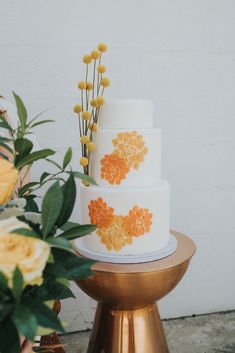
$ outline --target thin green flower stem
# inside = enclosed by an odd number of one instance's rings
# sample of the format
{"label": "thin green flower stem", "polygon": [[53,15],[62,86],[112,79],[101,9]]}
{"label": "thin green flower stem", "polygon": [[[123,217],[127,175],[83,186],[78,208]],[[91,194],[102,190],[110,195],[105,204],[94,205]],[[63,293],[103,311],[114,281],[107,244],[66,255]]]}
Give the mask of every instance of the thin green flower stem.
{"label": "thin green flower stem", "polygon": [[[88,79],[88,64],[86,64],[86,76],[85,81],[87,85]],[[88,91],[86,88],[86,110],[88,110]]]}
{"label": "thin green flower stem", "polygon": [[93,84],[92,95],[92,99],[94,99],[94,97],[95,91],[94,93],[95,89],[95,84],[96,70],[96,60],[94,60],[94,64],[93,79]]}

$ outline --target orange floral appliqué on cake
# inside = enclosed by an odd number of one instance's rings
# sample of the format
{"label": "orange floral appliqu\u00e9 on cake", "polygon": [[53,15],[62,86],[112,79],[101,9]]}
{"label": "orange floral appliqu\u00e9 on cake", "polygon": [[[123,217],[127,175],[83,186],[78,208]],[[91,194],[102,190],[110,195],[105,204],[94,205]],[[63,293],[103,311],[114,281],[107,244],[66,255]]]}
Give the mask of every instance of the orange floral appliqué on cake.
{"label": "orange floral appliqu\u00e9 on cake", "polygon": [[127,173],[129,172],[131,168],[138,169],[140,164],[144,161],[145,156],[148,152],[148,149],[145,145],[142,135],[138,135],[137,131],[118,133],[116,138],[111,142],[113,142],[114,150],[111,154],[106,154],[101,160],[101,172],[100,174],[101,178],[107,180],[109,184],[113,185],[114,184],[120,185],[122,181],[126,178]]}
{"label": "orange floral appliqu\u00e9 on cake", "polygon": [[114,153],[118,155],[122,158],[124,158],[129,168],[133,168],[137,170],[139,168],[139,164],[143,162],[144,160],[145,155],[147,154],[148,150],[143,139],[143,135],[138,135],[137,131],[132,131],[130,132],[118,133],[117,138],[113,139],[113,143],[114,147],[115,148]]}
{"label": "orange floral appliqu\u00e9 on cake", "polygon": [[125,217],[123,216],[114,216],[111,223],[110,223],[108,227],[100,229],[98,229],[97,233],[100,237],[101,238],[101,242],[106,246],[107,250],[113,250],[113,249],[118,252],[119,251],[127,244],[131,244],[133,241],[133,237],[128,234],[123,226],[124,221]]}
{"label": "orange floral appliqu\u00e9 on cake", "polygon": [[128,216],[125,217],[124,223],[124,227],[128,233],[132,236],[138,237],[138,236],[142,235],[147,232],[150,232],[150,228],[152,223],[152,219],[153,215],[151,213],[150,214],[148,209],[143,208],[139,208],[139,206],[135,205],[131,211],[130,209]]}
{"label": "orange floral appliqu\u00e9 on cake", "polygon": [[134,238],[145,234],[149,232],[152,224],[152,219],[153,215],[145,208],[141,208],[136,205],[130,210],[127,216],[119,215],[114,215],[114,209],[108,206],[106,202],[100,197],[96,200],[91,200],[88,206],[90,219],[91,223],[97,225],[98,229],[96,232],[99,237],[101,238],[101,242],[106,246],[107,250],[112,251],[110,250],[120,251],[125,245],[132,244]]}
{"label": "orange floral appliqu\u00e9 on cake", "polygon": [[103,159],[101,161],[101,178],[107,180],[111,185],[115,184],[120,185],[122,180],[125,179],[127,173],[128,173],[129,169],[124,159],[115,154],[111,154],[109,155],[105,155]]}
{"label": "orange floral appliqu\u00e9 on cake", "polygon": [[113,217],[114,208],[108,207],[107,203],[104,202],[102,198],[99,197],[97,200],[91,200],[88,206],[89,212],[90,220],[92,224],[96,224],[99,228],[107,227],[110,223]]}

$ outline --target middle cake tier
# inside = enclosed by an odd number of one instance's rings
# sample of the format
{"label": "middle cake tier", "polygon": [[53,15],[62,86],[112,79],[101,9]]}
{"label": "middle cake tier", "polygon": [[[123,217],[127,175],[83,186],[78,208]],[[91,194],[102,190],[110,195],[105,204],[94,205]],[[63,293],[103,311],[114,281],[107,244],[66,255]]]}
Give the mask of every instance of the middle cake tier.
{"label": "middle cake tier", "polygon": [[93,139],[96,146],[96,150],[92,152],[91,167],[91,175],[100,186],[107,187],[131,188],[136,187],[152,186],[161,181],[161,129],[152,128],[150,129],[100,129],[98,133],[94,135]]}

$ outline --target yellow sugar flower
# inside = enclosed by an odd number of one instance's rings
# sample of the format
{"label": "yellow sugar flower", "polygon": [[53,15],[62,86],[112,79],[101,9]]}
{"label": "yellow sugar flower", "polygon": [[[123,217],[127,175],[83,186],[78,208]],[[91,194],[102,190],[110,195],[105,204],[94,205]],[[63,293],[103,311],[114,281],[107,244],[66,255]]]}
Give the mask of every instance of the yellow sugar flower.
{"label": "yellow sugar flower", "polygon": [[88,158],[84,157],[80,158],[80,165],[85,166],[87,166],[89,163]]}
{"label": "yellow sugar flower", "polygon": [[19,172],[15,169],[14,165],[7,160],[3,159],[0,159],[0,205],[3,204],[7,203],[12,194],[17,182]]}
{"label": "yellow sugar flower", "polygon": [[83,90],[86,89],[86,83],[83,81],[78,82],[78,85],[77,85],[79,89]]}
{"label": "yellow sugar flower", "polygon": [[80,142],[83,144],[85,144],[89,142],[89,137],[85,135],[84,135],[80,137]]}
{"label": "yellow sugar flower", "polygon": [[89,91],[93,89],[93,83],[89,82],[87,82],[86,85],[86,89]]}
{"label": "yellow sugar flower", "polygon": [[102,74],[106,72],[106,67],[103,65],[99,65],[97,69],[98,73]]}
{"label": "yellow sugar flower", "polygon": [[102,52],[106,52],[107,50],[107,45],[104,43],[100,43],[98,46],[99,51]]}
{"label": "yellow sugar flower", "polygon": [[148,148],[145,145],[145,143],[142,135],[138,135],[138,131],[131,131],[129,132],[119,133],[117,134],[117,138],[113,139],[114,153],[125,159],[126,163],[129,168],[133,168],[132,167],[136,170],[138,169],[140,164],[144,161],[145,156],[148,152]]}
{"label": "yellow sugar flower", "polygon": [[90,151],[92,151],[96,149],[96,146],[94,142],[91,142],[87,143],[87,149]]}
{"label": "yellow sugar flower", "polygon": [[99,96],[97,99],[97,105],[100,106],[104,105],[105,103],[105,98],[103,96]]}
{"label": "yellow sugar flower", "polygon": [[109,87],[110,86],[110,82],[109,78],[105,77],[106,78],[102,78],[101,83],[102,86],[105,87]]}
{"label": "yellow sugar flower", "polygon": [[89,128],[91,128],[89,129],[93,132],[97,132],[98,128],[96,123],[92,123]]}
{"label": "yellow sugar flower", "polygon": [[98,236],[101,238],[101,241],[106,247],[108,251],[114,250],[118,252],[127,244],[131,244],[133,241],[133,237],[128,234],[123,226],[124,221],[124,217],[122,216],[118,216],[114,215],[112,218],[111,223],[105,228],[99,228],[97,231]]}
{"label": "yellow sugar flower", "polygon": [[100,52],[97,50],[93,50],[91,53],[91,57],[95,60],[99,58],[100,56]]}
{"label": "yellow sugar flower", "polygon": [[84,111],[83,110],[82,115],[83,120],[89,120],[91,115],[92,114],[88,111]]}
{"label": "yellow sugar flower", "polygon": [[92,57],[88,54],[83,57],[83,62],[86,64],[90,64],[92,60]]}
{"label": "yellow sugar flower", "polygon": [[97,107],[97,100],[96,99],[93,99],[90,101],[90,105],[93,107]]}
{"label": "yellow sugar flower", "polygon": [[78,104],[73,107],[73,111],[76,113],[80,113],[82,110],[82,109],[81,105]]}

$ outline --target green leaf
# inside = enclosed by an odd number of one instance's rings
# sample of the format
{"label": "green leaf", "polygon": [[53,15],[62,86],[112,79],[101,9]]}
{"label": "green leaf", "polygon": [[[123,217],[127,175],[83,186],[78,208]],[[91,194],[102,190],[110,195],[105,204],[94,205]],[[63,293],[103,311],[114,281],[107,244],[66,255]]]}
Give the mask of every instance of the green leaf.
{"label": "green leaf", "polygon": [[1,290],[5,290],[7,287],[7,279],[3,273],[1,271],[0,273],[0,286]]}
{"label": "green leaf", "polygon": [[57,181],[50,187],[43,199],[42,206],[42,214],[43,234],[45,238],[50,232],[56,223],[57,220],[61,211],[63,203],[63,195],[59,182]]}
{"label": "green leaf", "polygon": [[62,170],[62,167],[56,162],[50,159],[46,158],[46,162],[47,161],[55,166],[59,169]]}
{"label": "green leaf", "polygon": [[20,352],[20,348],[19,335],[17,330],[11,318],[9,317],[5,317],[4,321],[0,322],[0,352],[3,353],[18,353]]}
{"label": "green leaf", "polygon": [[18,190],[18,195],[19,197],[23,197],[26,192],[31,191],[33,190],[31,189],[35,186],[41,184],[38,182],[32,182],[25,184],[23,187]]}
{"label": "green leaf", "polygon": [[67,181],[66,181],[62,187],[63,197],[63,204],[59,217],[57,221],[57,226],[59,227],[63,224],[67,222],[71,215],[73,210],[76,199],[76,186],[74,178],[71,174],[70,176]]}
{"label": "green leaf", "polygon": [[55,312],[47,306],[38,301],[35,300],[31,305],[29,304],[30,305],[32,310],[37,318],[38,325],[56,330],[64,333],[64,329],[57,316]]}
{"label": "green leaf", "polygon": [[16,160],[16,164],[20,162],[20,160],[27,156],[32,150],[33,148],[33,143],[29,140],[25,138],[19,138],[15,140],[14,147],[15,145],[15,150],[18,152]]}
{"label": "green leaf", "polygon": [[5,143],[0,141],[0,146],[1,146],[7,150],[12,154],[13,154],[13,150],[12,149],[9,145]]}
{"label": "green leaf", "polygon": [[71,228],[58,236],[61,237],[68,239],[66,240],[72,240],[86,235],[90,234],[94,231],[96,230],[97,226],[95,225],[91,225],[87,224],[89,225],[80,225],[73,228]]}
{"label": "green leaf", "polygon": [[87,181],[89,184],[94,185],[98,185],[94,179],[93,178],[78,171],[71,171],[66,173],[72,174],[75,178],[77,178],[81,180]]}
{"label": "green leaf", "polygon": [[51,122],[55,122],[55,120],[48,119],[46,120],[42,120],[37,122],[32,125],[31,124],[31,128],[35,127],[39,125]]}
{"label": "green leaf", "polygon": [[30,237],[36,238],[40,238],[40,235],[37,233],[29,229],[25,228],[17,228],[10,232],[11,233],[12,233],[25,236]]}
{"label": "green leaf", "polygon": [[51,175],[51,174],[47,172],[43,172],[40,178],[40,183],[42,183],[45,179],[47,177],[50,175]]}
{"label": "green leaf", "polygon": [[3,116],[0,116],[0,127],[4,129],[6,129],[12,132],[13,131],[12,127],[11,127]]}
{"label": "green leaf", "polygon": [[19,301],[21,294],[23,290],[23,276],[19,268],[17,267],[16,267],[13,274],[13,286],[12,291],[17,301]]}
{"label": "green leaf", "polygon": [[72,246],[70,242],[67,240],[61,237],[50,237],[52,238],[47,238],[46,241],[53,247],[66,250],[72,250]]}
{"label": "green leaf", "polygon": [[70,162],[72,158],[72,150],[70,146],[65,154],[63,161],[63,169],[65,169]]}
{"label": "green leaf", "polygon": [[16,168],[20,170],[21,169],[26,165],[32,164],[34,162],[40,159],[44,159],[50,155],[56,154],[54,153],[56,152],[50,149],[44,149],[42,150],[33,152],[24,158],[18,163],[17,162]]}
{"label": "green leaf", "polygon": [[12,142],[12,139],[11,139],[4,137],[0,136],[0,142]]}
{"label": "green leaf", "polygon": [[19,333],[23,336],[24,336],[31,341],[34,341],[35,335],[36,337],[37,327],[37,320],[34,313],[25,305],[21,304],[17,305],[14,311],[13,316],[13,320],[17,328]]}
{"label": "green leaf", "polygon": [[19,96],[15,93],[13,91],[13,93],[15,100],[17,108],[18,116],[19,116],[20,124],[22,130],[24,133],[25,129],[27,120],[27,112],[23,102]]}
{"label": "green leaf", "polygon": [[39,211],[38,206],[34,199],[36,196],[31,194],[23,197],[25,198],[25,199],[27,203],[26,202],[25,211],[28,212],[36,212],[38,213]]}
{"label": "green leaf", "polygon": [[76,226],[78,226],[81,224],[77,223],[68,221],[69,222],[67,222],[58,228],[62,229],[60,230],[66,231]]}

